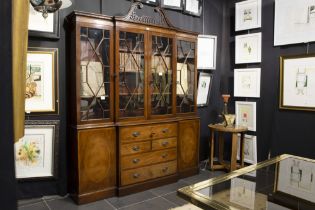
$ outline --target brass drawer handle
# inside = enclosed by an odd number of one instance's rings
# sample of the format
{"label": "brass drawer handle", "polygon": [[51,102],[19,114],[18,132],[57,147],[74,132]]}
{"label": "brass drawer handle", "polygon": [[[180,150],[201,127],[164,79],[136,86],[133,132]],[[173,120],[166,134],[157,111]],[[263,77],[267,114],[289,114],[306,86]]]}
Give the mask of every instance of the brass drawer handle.
{"label": "brass drawer handle", "polygon": [[140,177],[140,174],[136,173],[134,175],[133,173],[133,178],[136,179]]}
{"label": "brass drawer handle", "polygon": [[165,158],[169,155],[166,153],[164,154],[162,154],[162,158]]}
{"label": "brass drawer handle", "polygon": [[163,168],[162,170],[164,173],[168,171],[168,167]]}
{"label": "brass drawer handle", "polygon": [[132,134],[134,137],[138,137],[140,134],[140,132],[136,131],[138,132],[133,132]]}
{"label": "brass drawer handle", "polygon": [[133,158],[133,163],[136,164],[141,160],[137,158],[135,158],[134,160]]}
{"label": "brass drawer handle", "polygon": [[169,142],[166,141],[162,143],[162,147],[163,145],[164,147],[168,146]]}
{"label": "brass drawer handle", "polygon": [[135,151],[139,151],[140,149],[140,147],[139,146],[136,146],[132,147],[132,150]]}
{"label": "brass drawer handle", "polygon": [[166,133],[170,130],[167,128],[163,129],[162,130],[163,133]]}

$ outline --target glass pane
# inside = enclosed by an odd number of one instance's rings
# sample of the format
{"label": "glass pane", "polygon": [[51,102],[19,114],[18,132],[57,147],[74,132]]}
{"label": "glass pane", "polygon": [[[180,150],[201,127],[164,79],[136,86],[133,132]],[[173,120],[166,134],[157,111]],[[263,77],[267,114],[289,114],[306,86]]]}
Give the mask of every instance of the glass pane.
{"label": "glass pane", "polygon": [[151,96],[151,114],[154,115],[171,114],[172,112],[172,51],[172,39],[170,38],[156,36],[152,36],[152,47],[151,70],[150,92]]}
{"label": "glass pane", "polygon": [[110,117],[110,97],[109,99],[110,87],[109,83],[110,81],[110,62],[109,58],[110,42],[110,32],[107,30],[88,28],[82,27],[80,36],[81,40],[81,83],[80,94],[81,98],[80,103],[80,115],[81,121],[93,120],[98,119],[105,119]]}
{"label": "glass pane", "polygon": [[195,43],[181,40],[177,41],[177,81],[176,94],[177,92],[176,99],[176,109],[177,113],[181,113],[194,112],[195,104],[194,98],[195,94],[195,75],[196,71],[195,66]]}
{"label": "glass pane", "polygon": [[119,37],[120,68],[119,71],[119,117],[129,117],[144,116],[144,51],[144,35],[142,34],[127,32],[120,32]]}

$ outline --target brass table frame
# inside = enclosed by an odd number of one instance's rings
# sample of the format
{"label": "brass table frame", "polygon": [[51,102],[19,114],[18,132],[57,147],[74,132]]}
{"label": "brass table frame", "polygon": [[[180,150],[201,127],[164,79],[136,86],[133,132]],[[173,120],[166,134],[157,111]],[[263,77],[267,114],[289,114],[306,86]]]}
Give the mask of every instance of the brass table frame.
{"label": "brass table frame", "polygon": [[231,210],[238,210],[238,208],[224,204],[198,192],[200,190],[204,188],[212,186],[226,181],[231,179],[245,174],[271,165],[279,162],[285,159],[290,158],[294,158],[311,162],[315,163],[315,160],[300,157],[286,154],[284,154],[273,158],[259,163],[254,165],[249,166],[214,178],[204,181],[188,186],[178,189],[177,194],[184,199],[195,205],[204,209],[208,209]]}

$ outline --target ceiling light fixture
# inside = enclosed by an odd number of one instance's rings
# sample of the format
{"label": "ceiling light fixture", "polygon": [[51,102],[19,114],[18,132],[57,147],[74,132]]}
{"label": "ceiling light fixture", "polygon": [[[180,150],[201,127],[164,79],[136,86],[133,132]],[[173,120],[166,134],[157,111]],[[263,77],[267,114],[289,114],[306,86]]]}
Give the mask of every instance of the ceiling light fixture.
{"label": "ceiling light fixture", "polygon": [[41,12],[44,18],[46,18],[48,17],[48,13],[53,13],[60,9],[63,9],[71,6],[72,4],[71,0],[30,0],[31,5],[33,6],[36,11]]}

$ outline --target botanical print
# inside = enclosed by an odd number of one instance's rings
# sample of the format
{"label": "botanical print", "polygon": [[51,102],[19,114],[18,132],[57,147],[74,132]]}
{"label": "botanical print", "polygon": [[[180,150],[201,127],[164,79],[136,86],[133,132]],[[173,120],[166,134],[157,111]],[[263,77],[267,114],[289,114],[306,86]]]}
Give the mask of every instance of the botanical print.
{"label": "botanical print", "polygon": [[234,96],[239,97],[260,97],[260,81],[261,69],[259,68],[249,68],[247,69],[235,69],[234,72]]}
{"label": "botanical print", "polygon": [[306,161],[295,158],[289,158],[284,160],[279,163],[279,172],[278,177],[277,190],[309,201],[314,202],[315,200],[315,182],[314,178],[315,172],[315,164],[311,162]]}
{"label": "botanical print", "polygon": [[244,42],[243,45],[243,55],[250,56],[252,51],[252,48],[250,43]]}
{"label": "botanical print", "polygon": [[243,63],[256,63],[261,62],[261,33],[254,33],[256,34],[252,34],[242,35],[236,36],[235,45],[235,62],[236,64]]}
{"label": "botanical print", "polygon": [[299,43],[303,43],[315,41],[315,0],[299,0],[298,3],[294,0],[275,0],[275,19],[274,30],[274,46],[283,45]]}
{"label": "botanical print", "polygon": [[204,73],[200,73],[199,80],[198,88],[197,99],[197,104],[200,105],[206,105],[208,101],[209,91],[210,91],[211,79],[212,78],[210,74]]}
{"label": "botanical print", "polygon": [[236,125],[248,127],[249,130],[252,131],[256,131],[256,103],[254,102],[244,102],[236,101]]}
{"label": "botanical print", "polygon": [[25,135],[23,139],[22,138],[16,148],[16,164],[20,167],[43,167],[44,144],[44,139],[45,139],[44,135]]}
{"label": "botanical print", "polygon": [[285,57],[283,61],[282,88],[282,102],[281,106],[286,107],[298,107],[315,108],[315,57],[307,57],[303,58],[294,58],[290,59]]}
{"label": "botanical print", "polygon": [[230,198],[230,202],[234,203],[246,208],[250,209],[254,209],[255,203],[255,195],[256,183],[244,179],[238,178],[233,178],[231,181]]}
{"label": "botanical print", "polygon": [[44,66],[43,62],[32,62],[34,63],[29,63],[27,64],[26,77],[26,87],[25,98],[27,99],[35,97],[37,100],[43,100],[42,94],[43,92],[43,86],[42,81]]}
{"label": "botanical print", "polygon": [[235,18],[235,30],[237,31],[250,29],[257,28],[261,27],[261,0],[246,0],[248,1],[243,1],[236,3],[235,10],[236,17]]}
{"label": "botanical print", "polygon": [[[244,162],[252,164],[256,164],[257,162],[257,137],[255,136],[249,135],[245,135],[244,138]],[[239,134],[238,139],[238,149],[237,158],[240,159],[240,138],[241,136]]]}

